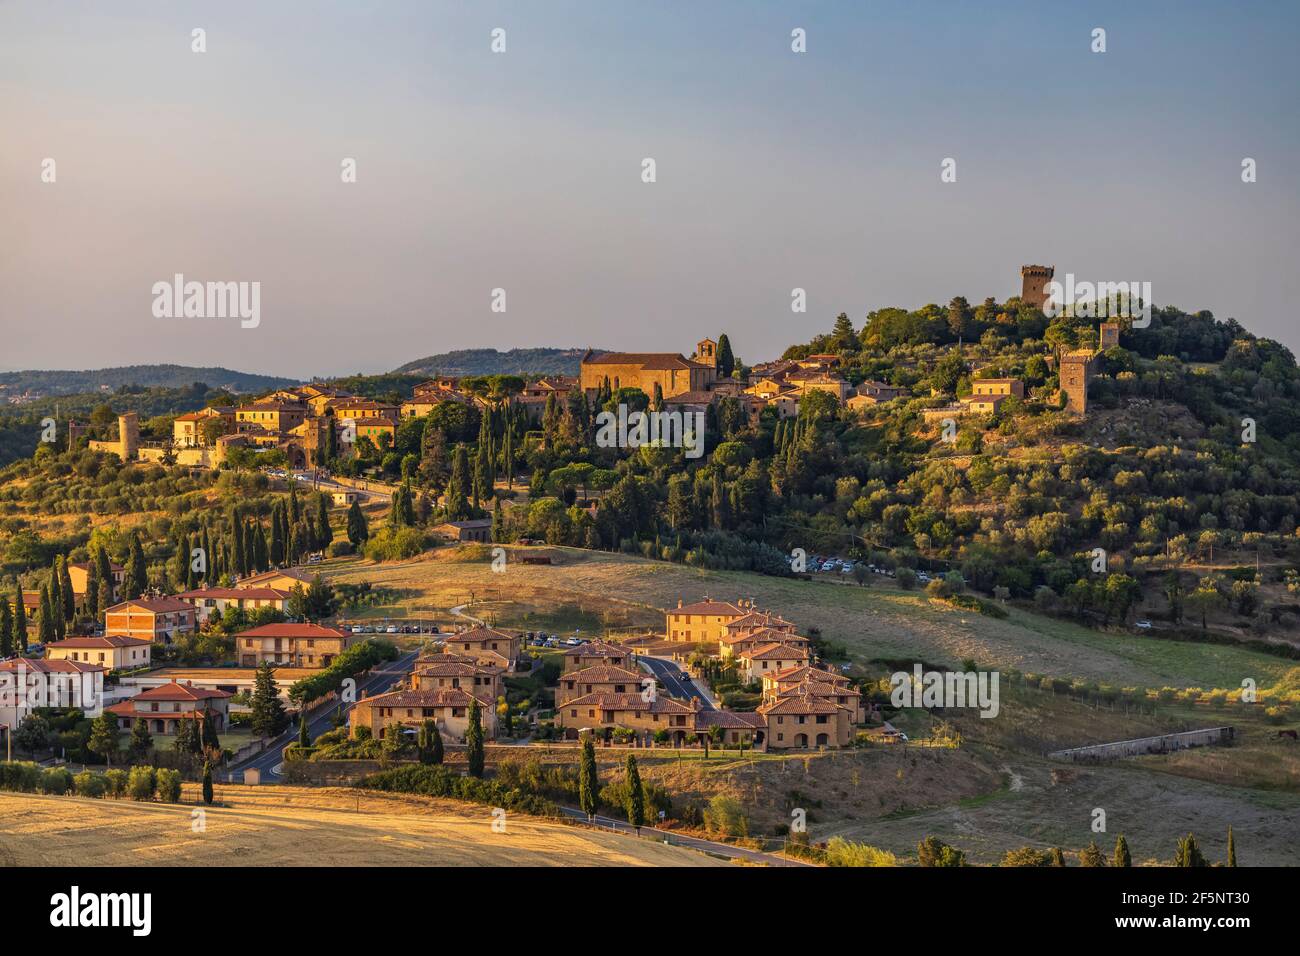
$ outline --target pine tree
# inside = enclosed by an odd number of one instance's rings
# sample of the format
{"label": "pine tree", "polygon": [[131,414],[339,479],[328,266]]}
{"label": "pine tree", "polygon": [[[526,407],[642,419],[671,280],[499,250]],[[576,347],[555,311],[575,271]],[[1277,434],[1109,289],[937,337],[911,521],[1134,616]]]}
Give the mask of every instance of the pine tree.
{"label": "pine tree", "polygon": [[116,715],[108,711],[104,711],[92,721],[90,736],[85,747],[90,751],[104,757],[107,764],[111,766],[112,758],[116,755],[118,748],[118,724]]}
{"label": "pine tree", "polygon": [[202,782],[202,800],[205,805],[211,805],[214,799],[212,769],[209,761],[205,761]]}
{"label": "pine tree", "polygon": [[273,737],[281,733],[289,723],[274,680],[274,670],[269,663],[265,662],[258,666],[255,678],[255,685],[250,705],[251,709],[250,725],[253,731],[260,736]]}
{"label": "pine tree", "polygon": [[1237,865],[1235,849],[1235,840],[1232,828],[1233,827],[1229,826],[1227,840],[1227,859],[1226,866],[1235,868]]}
{"label": "pine tree", "polygon": [[1117,837],[1116,845],[1114,850],[1113,865],[1116,867],[1132,867],[1130,852],[1125,838],[1122,834]]}
{"label": "pine tree", "polygon": [[627,803],[626,808],[628,823],[634,827],[635,832],[639,835],[639,829],[645,824],[645,805],[644,792],[635,756],[629,752],[627,757],[626,768]]}
{"label": "pine tree", "polygon": [[465,737],[470,777],[481,778],[483,774],[485,761],[484,746],[484,736],[481,711],[477,698],[472,698],[469,712],[468,725]]}
{"label": "pine tree", "polygon": [[147,720],[141,717],[135,720],[132,728],[132,732],[128,746],[128,757],[132,763],[142,763],[147,760],[153,748],[153,741],[148,729]]}
{"label": "pine tree", "polygon": [[591,822],[598,808],[598,801],[599,785],[593,740],[588,737],[584,742],[580,765],[579,796],[580,807]]}

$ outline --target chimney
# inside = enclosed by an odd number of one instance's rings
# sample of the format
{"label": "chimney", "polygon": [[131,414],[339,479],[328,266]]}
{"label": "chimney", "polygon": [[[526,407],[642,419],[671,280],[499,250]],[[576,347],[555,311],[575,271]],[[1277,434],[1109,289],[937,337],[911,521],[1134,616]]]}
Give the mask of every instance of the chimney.
{"label": "chimney", "polygon": [[679,595],[679,598],[677,606],[679,609],[683,607],[683,600]]}

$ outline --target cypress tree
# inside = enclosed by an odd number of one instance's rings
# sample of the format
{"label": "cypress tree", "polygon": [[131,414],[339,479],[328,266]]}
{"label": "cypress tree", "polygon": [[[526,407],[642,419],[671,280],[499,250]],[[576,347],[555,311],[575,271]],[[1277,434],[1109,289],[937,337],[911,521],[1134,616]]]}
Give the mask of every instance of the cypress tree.
{"label": "cypress tree", "polygon": [[1079,853],[1080,865],[1084,867],[1105,867],[1105,861],[1095,840],[1093,841]]}
{"label": "cypress tree", "polygon": [[101,580],[99,583],[99,589],[96,601],[97,606],[96,617],[101,623],[104,619],[104,613],[112,604],[111,582],[107,580]]}
{"label": "cypress tree", "polygon": [[1060,847],[1054,847],[1050,852],[1051,866],[1056,867],[1065,867],[1065,862],[1063,853]]}
{"label": "cypress tree", "polygon": [[214,716],[209,706],[205,705],[200,738],[201,750],[220,751],[220,744]]}
{"label": "cypress tree", "polygon": [[592,821],[598,807],[599,782],[593,742],[589,736],[584,742],[580,765],[579,796],[580,808],[587,814],[588,822]]}
{"label": "cypress tree", "polygon": [[420,726],[417,737],[417,749],[418,759],[421,764],[432,764],[432,741],[433,735],[436,731],[436,723],[431,719],[425,719]]}
{"label": "cypress tree", "polygon": [[87,581],[83,610],[93,619],[98,616],[99,609],[99,590],[100,580],[99,565],[93,558],[88,562]]}
{"label": "cypress tree", "polygon": [[347,535],[354,548],[360,548],[368,538],[368,525],[364,514],[361,510],[358,500],[354,500],[349,508],[347,519]]}
{"label": "cypress tree", "polygon": [[735,366],[735,359],[727,333],[722,333],[719,337],[717,344],[717,373],[720,378],[728,378],[732,376]]}
{"label": "cypress tree", "polygon": [[49,590],[52,607],[62,618],[64,613],[64,603],[62,598],[61,587],[58,570],[58,555],[52,563],[50,577],[46,583]]}
{"label": "cypress tree", "polygon": [[8,600],[0,596],[0,658],[8,658],[14,654],[14,646],[13,617]]}
{"label": "cypress tree", "polygon": [[38,625],[38,639],[39,643],[47,645],[55,640],[55,634],[49,589],[47,585],[41,589],[40,607]]}
{"label": "cypress tree", "polygon": [[296,526],[299,522],[301,518],[299,503],[296,490],[296,483],[291,485],[289,497],[288,520],[290,526]]}
{"label": "cypress tree", "polygon": [[1227,860],[1226,865],[1229,867],[1237,867],[1235,848],[1235,840],[1232,828],[1230,825],[1228,828],[1227,847]]}
{"label": "cypress tree", "polygon": [[472,777],[479,778],[483,776],[485,759],[484,750],[484,736],[482,724],[481,710],[477,698],[472,698],[469,712],[468,727],[465,735],[469,772]]}
{"label": "cypress tree", "polygon": [[1178,867],[1203,867],[1208,866],[1193,834],[1189,833],[1186,838],[1180,841],[1176,853],[1174,865]]}
{"label": "cypress tree", "polygon": [[135,600],[142,596],[148,588],[148,574],[146,562],[138,531],[132,531],[128,562],[124,578],[124,583],[127,591],[125,598]]}
{"label": "cypress tree", "polygon": [[1125,838],[1122,834],[1117,837],[1116,845],[1114,850],[1113,865],[1116,867],[1132,867],[1131,858],[1128,846]]}
{"label": "cypress tree", "polygon": [[202,800],[205,805],[211,805],[214,799],[213,790],[213,782],[211,765],[209,761],[205,761],[202,782]]}
{"label": "cypress tree", "polygon": [[334,538],[333,531],[330,524],[329,511],[330,504],[328,496],[324,493],[319,493],[316,526],[316,549],[323,551],[328,548]]}
{"label": "cypress tree", "polygon": [[281,521],[281,504],[277,501],[273,506],[271,516],[271,535],[269,545],[269,558],[272,565],[278,568],[285,564],[284,536]]}
{"label": "cypress tree", "polygon": [[14,596],[14,617],[12,626],[14,639],[15,653],[21,653],[25,650],[27,643],[27,622],[22,590],[20,582],[16,582]]}
{"label": "cypress tree", "polygon": [[439,729],[435,722],[432,729],[430,748],[430,763],[436,765],[442,764],[444,757],[444,746]]}
{"label": "cypress tree", "polygon": [[[97,568],[97,579],[101,582],[107,582],[111,601],[116,593],[111,562],[105,549],[101,546],[95,549],[94,562]],[[102,612],[105,608],[102,601],[98,610]]]}
{"label": "cypress tree", "polygon": [[498,497],[494,501],[491,532],[493,541],[497,543],[502,543],[504,539],[504,534],[503,515],[501,501]]}
{"label": "cypress tree", "polygon": [[248,575],[248,568],[245,563],[244,525],[237,511],[232,511],[231,519],[232,531],[231,557],[233,570],[241,577]]}
{"label": "cypress tree", "polygon": [[267,541],[264,528],[260,521],[254,525],[254,555],[257,569],[262,572],[269,570],[270,566]]}
{"label": "cypress tree", "polygon": [[305,703],[299,715],[298,746],[305,750],[311,746],[311,741],[308,726],[308,721]]}
{"label": "cypress tree", "polygon": [[288,722],[274,679],[274,670],[269,663],[265,662],[258,666],[255,678],[255,685],[251,701],[251,713],[250,726],[257,735],[271,737],[276,736],[284,730]]}
{"label": "cypress tree", "polygon": [[66,621],[73,621],[76,616],[76,600],[66,559],[63,555],[60,555],[57,562],[57,572],[60,584],[60,590],[63,600],[63,611]]}
{"label": "cypress tree", "polygon": [[645,811],[644,792],[635,756],[630,752],[627,757],[626,768],[627,801],[626,808],[628,822],[634,827],[635,831],[639,836],[639,829],[645,824]]}

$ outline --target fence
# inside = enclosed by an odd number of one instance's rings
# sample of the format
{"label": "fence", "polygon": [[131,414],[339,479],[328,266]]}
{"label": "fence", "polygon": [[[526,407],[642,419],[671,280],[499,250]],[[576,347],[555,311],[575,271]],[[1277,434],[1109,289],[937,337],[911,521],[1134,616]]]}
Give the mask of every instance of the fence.
{"label": "fence", "polygon": [[1047,757],[1077,762],[1098,762],[1111,759],[1157,753],[1162,754],[1199,746],[1230,744],[1235,738],[1235,727],[1223,726],[1150,737],[1078,747],[1049,753]]}

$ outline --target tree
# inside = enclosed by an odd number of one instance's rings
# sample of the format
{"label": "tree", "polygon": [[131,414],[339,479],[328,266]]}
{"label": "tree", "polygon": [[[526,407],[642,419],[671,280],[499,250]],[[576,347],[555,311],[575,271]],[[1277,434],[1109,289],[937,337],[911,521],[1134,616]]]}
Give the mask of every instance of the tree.
{"label": "tree", "polygon": [[1130,852],[1125,838],[1122,833],[1117,838],[1113,859],[1113,866],[1118,867],[1132,867]]}
{"label": "tree", "polygon": [[717,343],[717,373],[720,378],[727,378],[731,377],[735,368],[735,359],[727,333],[721,333]]}
{"label": "tree", "polygon": [[177,731],[173,744],[174,751],[180,754],[196,754],[202,752],[202,744],[197,717],[180,716]]}
{"label": "tree", "polygon": [[14,617],[12,626],[13,630],[15,653],[22,653],[27,647],[27,624],[21,584],[16,582],[14,596]]}
{"label": "tree", "polygon": [[128,600],[135,600],[145,593],[148,587],[148,575],[146,561],[138,531],[133,531],[131,535],[128,558],[123,580],[123,586],[125,590],[123,597]]}
{"label": "tree", "polygon": [[76,615],[76,602],[66,558],[60,554],[57,560],[56,573],[58,577],[60,586],[60,592],[63,602],[63,615],[66,621],[72,621]]}
{"label": "tree", "polygon": [[298,746],[303,749],[308,749],[311,745],[311,740],[308,728],[308,719],[305,704],[299,714]]}
{"label": "tree", "polygon": [[928,836],[918,843],[917,852],[919,865],[925,867],[960,867],[966,865],[964,852],[959,850],[944,843],[933,836]]}
{"label": "tree", "polygon": [[201,749],[206,752],[220,752],[220,743],[217,728],[217,722],[211,710],[210,705],[205,704],[201,729]]}
{"label": "tree", "polygon": [[1065,862],[1063,853],[1060,847],[1053,847],[1050,853],[1052,867],[1065,867]]}
{"label": "tree", "polygon": [[403,751],[406,743],[403,725],[399,722],[395,722],[385,727],[382,745],[383,755],[390,759],[397,758]]}
{"label": "tree", "polygon": [[1233,827],[1229,826],[1227,840],[1227,857],[1226,866],[1235,868],[1237,865],[1235,849],[1235,840],[1232,828]]}
{"label": "tree", "polygon": [[1105,867],[1105,860],[1094,839],[1087,847],[1080,851],[1079,855],[1080,865],[1084,867]]}
{"label": "tree", "polygon": [[627,757],[626,768],[626,781],[627,791],[625,807],[628,821],[639,836],[639,829],[645,824],[645,796],[635,756],[629,752]]}
{"label": "tree", "polygon": [[210,761],[205,760],[202,779],[202,800],[205,805],[211,805],[214,799],[212,770]]}
{"label": "tree", "polygon": [[86,746],[89,751],[104,757],[106,763],[111,766],[112,759],[118,750],[118,723],[116,715],[108,711],[104,711],[92,721],[90,736],[87,742]]}
{"label": "tree", "polygon": [[347,537],[356,549],[360,547],[369,539],[369,534],[367,521],[360,507],[358,500],[354,500],[349,509],[347,517]]}
{"label": "tree", "polygon": [[434,761],[434,740],[438,737],[438,749],[441,750],[441,741],[436,722],[432,719],[425,719],[420,726],[417,737],[417,753],[420,763],[430,765],[440,761],[440,753],[438,761]]}
{"label": "tree", "polygon": [[38,625],[38,642],[47,645],[56,639],[56,632],[54,624],[51,597],[49,587],[45,586],[41,591]]}
{"label": "tree", "polygon": [[1189,833],[1186,838],[1180,841],[1175,855],[1174,866],[1179,867],[1204,867],[1208,865],[1193,834]]}
{"label": "tree", "polygon": [[334,536],[329,517],[329,510],[330,504],[328,496],[324,493],[319,493],[318,502],[315,545],[318,550],[324,550],[332,543]]}
{"label": "tree", "polygon": [[465,737],[469,772],[472,777],[479,778],[483,776],[485,758],[484,751],[484,735],[481,711],[477,698],[472,698],[469,712],[468,725]]}
{"label": "tree", "polygon": [[153,748],[153,741],[148,729],[147,720],[139,716],[134,722],[128,746],[128,759],[133,763],[145,762]]}
{"label": "tree", "polygon": [[579,794],[580,808],[586,813],[589,823],[593,819],[598,807],[599,785],[593,740],[588,737],[584,742],[580,765]]}
{"label": "tree", "polygon": [[258,666],[255,678],[255,685],[251,701],[251,714],[250,725],[253,731],[260,736],[273,737],[278,735],[288,726],[288,719],[274,681],[274,670],[269,663],[265,662]]}
{"label": "tree", "polygon": [[323,581],[321,576],[317,573],[306,590],[302,606],[302,616],[313,623],[333,616],[337,609],[337,603],[333,586]]}
{"label": "tree", "polygon": [[15,654],[14,627],[13,617],[8,600],[0,595],[0,658],[7,658]]}

